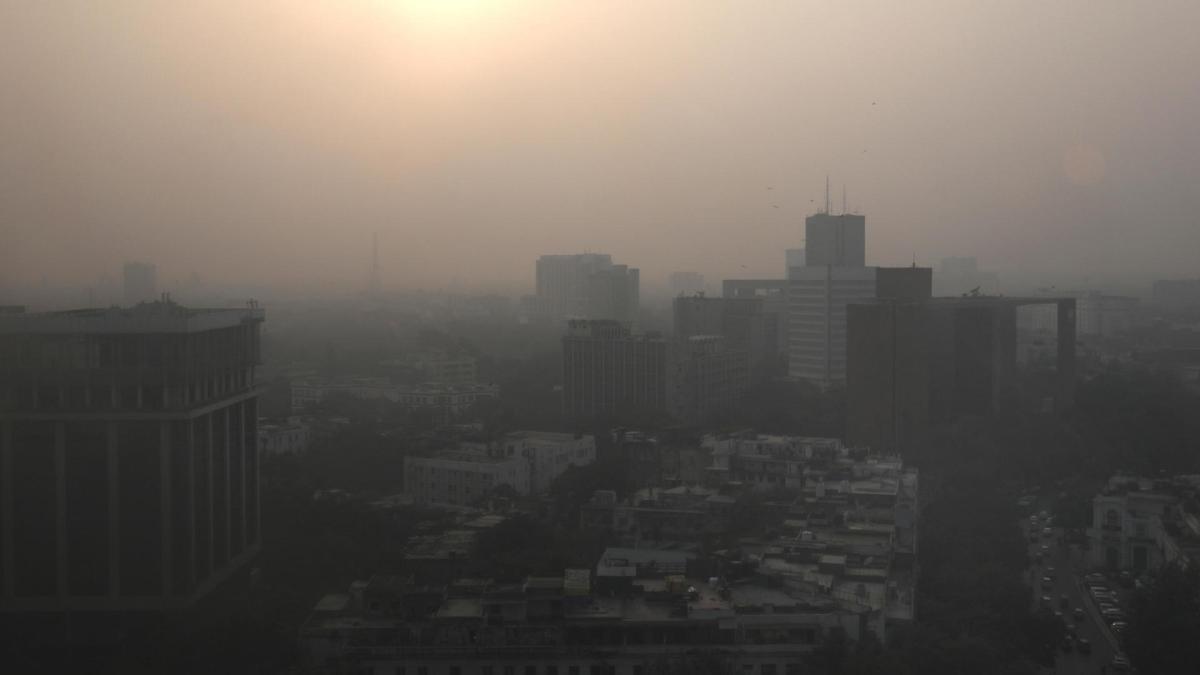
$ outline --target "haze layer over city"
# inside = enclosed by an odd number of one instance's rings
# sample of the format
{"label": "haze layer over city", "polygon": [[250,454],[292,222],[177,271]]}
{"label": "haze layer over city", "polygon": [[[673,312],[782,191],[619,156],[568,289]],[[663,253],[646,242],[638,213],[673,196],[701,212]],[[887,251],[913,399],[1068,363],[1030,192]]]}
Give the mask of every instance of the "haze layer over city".
{"label": "haze layer over city", "polygon": [[528,260],[544,252],[606,251],[647,270],[647,283],[660,284],[669,269],[694,269],[715,278],[776,272],[776,250],[802,245],[802,218],[820,208],[828,174],[837,208],[845,185],[849,208],[873,218],[868,257],[877,264],[923,263],[967,253],[1011,279],[1041,284],[1130,283],[1195,272],[1200,200],[1190,185],[1200,162],[1200,93],[1194,71],[1200,48],[1190,34],[1198,12],[1190,3],[1039,2],[573,2],[473,0],[365,0],[358,2],[117,2],[6,3],[0,11],[0,155],[3,288],[37,283],[91,286],[128,258],[156,260],[165,281],[204,280],[301,288],[354,290],[364,283],[372,232],[378,232],[386,288],[520,289],[529,283]]}
{"label": "haze layer over city", "polygon": [[563,0],[0,0],[0,674],[240,675],[1045,675],[1194,673],[1200,660],[1200,89],[1200,5],[1182,2]]}

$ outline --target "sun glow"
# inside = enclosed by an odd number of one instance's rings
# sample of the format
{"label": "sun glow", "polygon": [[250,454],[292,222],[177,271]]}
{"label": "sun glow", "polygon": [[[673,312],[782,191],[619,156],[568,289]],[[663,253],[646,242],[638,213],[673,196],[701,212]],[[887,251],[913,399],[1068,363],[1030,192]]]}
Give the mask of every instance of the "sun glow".
{"label": "sun glow", "polygon": [[428,37],[446,37],[476,32],[501,19],[518,2],[507,0],[371,0],[376,4],[397,17],[408,31]]}

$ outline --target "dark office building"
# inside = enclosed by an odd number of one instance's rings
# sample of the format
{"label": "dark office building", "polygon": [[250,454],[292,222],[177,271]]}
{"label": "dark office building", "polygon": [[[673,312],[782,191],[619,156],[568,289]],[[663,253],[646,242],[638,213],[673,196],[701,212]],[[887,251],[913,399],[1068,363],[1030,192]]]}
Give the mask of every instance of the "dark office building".
{"label": "dark office building", "polygon": [[569,322],[567,334],[563,338],[563,404],[565,417],[573,421],[584,421],[599,418],[622,419],[633,415],[663,413],[667,410],[667,382],[669,351],[667,339],[655,334],[632,334],[629,328],[621,322],[613,320],[575,320]]}
{"label": "dark office building", "polygon": [[930,426],[964,415],[990,415],[1015,402],[1016,348],[1016,307],[1028,304],[1056,304],[1058,317],[1058,353],[1054,409],[1062,411],[1073,405],[1075,369],[1075,300],[1070,298],[1031,298],[969,297],[932,299],[927,301],[885,300],[848,306],[847,442],[886,451],[906,451],[928,440]]}
{"label": "dark office building", "polygon": [[208,593],[254,556],[261,544],[255,375],[263,310],[190,310],[168,302],[151,302],[131,308],[0,315],[0,612],[121,612],[159,611],[186,607]]}
{"label": "dark office building", "polygon": [[678,342],[699,336],[723,336],[725,347],[745,352],[748,374],[751,380],[763,380],[783,373],[783,361],[779,339],[779,315],[764,309],[765,299],[756,297],[736,298],[695,296],[676,297],[673,302],[674,336]]}

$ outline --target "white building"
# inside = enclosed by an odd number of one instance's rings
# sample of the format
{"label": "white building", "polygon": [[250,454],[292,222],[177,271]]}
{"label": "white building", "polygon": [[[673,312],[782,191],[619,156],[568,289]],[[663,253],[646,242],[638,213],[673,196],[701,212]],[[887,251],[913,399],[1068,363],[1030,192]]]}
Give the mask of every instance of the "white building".
{"label": "white building", "polygon": [[464,443],[459,449],[442,451],[431,457],[405,457],[405,491],[418,503],[433,505],[469,505],[504,483],[523,496],[545,493],[556,478],[572,466],[581,466],[595,462],[596,453],[594,437],[550,432],[520,431],[508,434],[501,441],[490,444]]}
{"label": "white building", "polygon": [[312,433],[310,425],[299,417],[293,416],[280,423],[271,423],[264,419],[260,418],[258,437],[258,448],[260,456],[279,455],[291,455],[302,454],[307,451],[311,441]]}
{"label": "white building", "polygon": [[507,485],[520,495],[528,495],[530,491],[528,463],[524,458],[514,454],[467,449],[454,451],[443,451],[432,457],[405,457],[404,464],[405,491],[417,504],[467,506],[484,497],[500,486]]}
{"label": "white building", "polygon": [[530,476],[529,481],[532,494],[540,494],[548,491],[553,482],[557,478],[571,466],[583,466],[593,463],[596,458],[596,447],[594,437],[590,435],[577,435],[564,433],[533,431],[519,431],[508,434],[502,442],[506,450],[528,459]]}
{"label": "white building", "polygon": [[436,384],[432,383],[395,385],[382,378],[363,378],[337,382],[308,382],[294,383],[291,387],[292,411],[298,412],[319,404],[332,395],[345,395],[365,400],[387,400],[409,409],[422,408],[434,408],[451,416],[462,414],[481,399],[495,399],[499,393],[498,385],[490,384]]}
{"label": "white building", "polygon": [[876,269],[872,267],[847,267],[820,265],[793,269],[788,285],[788,348],[790,376],[808,380],[822,387],[844,384],[846,377],[846,356],[847,304],[871,301],[876,295]]}
{"label": "white building", "polygon": [[1157,569],[1174,558],[1174,547],[1163,526],[1163,519],[1179,498],[1164,491],[1150,479],[1118,475],[1111,478],[1104,491],[1093,498],[1093,525],[1088,531],[1090,543],[1089,554],[1092,566],[1141,572]]}

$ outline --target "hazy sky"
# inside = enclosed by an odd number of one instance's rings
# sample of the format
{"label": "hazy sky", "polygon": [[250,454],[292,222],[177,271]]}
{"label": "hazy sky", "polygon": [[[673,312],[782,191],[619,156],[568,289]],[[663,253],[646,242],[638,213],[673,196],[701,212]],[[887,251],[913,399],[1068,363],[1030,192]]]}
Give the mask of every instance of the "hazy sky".
{"label": "hazy sky", "polygon": [[0,0],[0,284],[41,279],[87,283],[133,257],[157,262],[165,283],[196,273],[207,279],[359,287],[365,283],[372,231],[379,231],[384,283],[390,286],[532,286],[533,259],[540,253],[608,251],[653,281],[681,268],[700,271],[710,278],[782,275],[784,248],[802,245],[803,217],[821,203],[828,172],[838,208],[845,182],[851,207],[866,214],[870,264],[934,263],[943,255],[975,255],[1009,287],[1025,280],[1151,278],[1200,274],[1200,5],[1187,1],[762,1],[327,0],[134,1]]}

